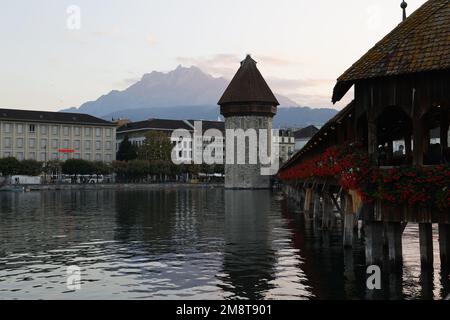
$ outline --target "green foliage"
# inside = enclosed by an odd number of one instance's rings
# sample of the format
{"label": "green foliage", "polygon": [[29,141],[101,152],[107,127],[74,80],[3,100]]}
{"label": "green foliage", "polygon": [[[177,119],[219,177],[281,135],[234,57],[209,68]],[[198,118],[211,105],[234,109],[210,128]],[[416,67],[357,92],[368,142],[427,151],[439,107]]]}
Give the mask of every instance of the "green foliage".
{"label": "green foliage", "polygon": [[129,141],[129,137],[125,136],[122,142],[120,143],[119,148],[117,154],[117,160],[122,161],[129,161],[133,160],[137,158],[137,154],[136,147]]}
{"label": "green foliage", "polygon": [[69,159],[62,164],[62,171],[64,174],[75,175],[80,175],[91,174],[95,173],[96,169],[94,163],[85,160],[79,159]]}
{"label": "green foliage", "polygon": [[142,160],[155,161],[162,161],[167,162],[171,161],[171,152],[173,147],[169,137],[165,134],[161,132],[155,131],[151,131],[145,135],[145,139],[143,144],[138,148],[138,159]]}
{"label": "green foliage", "polygon": [[33,176],[37,176],[43,172],[43,168],[42,163],[35,160],[24,160],[22,161],[21,162],[21,168],[20,173],[23,175]]}
{"label": "green foliage", "polygon": [[0,173],[4,176],[19,174],[21,173],[21,169],[22,169],[20,161],[13,157],[6,157],[8,158],[4,158],[0,159]]}

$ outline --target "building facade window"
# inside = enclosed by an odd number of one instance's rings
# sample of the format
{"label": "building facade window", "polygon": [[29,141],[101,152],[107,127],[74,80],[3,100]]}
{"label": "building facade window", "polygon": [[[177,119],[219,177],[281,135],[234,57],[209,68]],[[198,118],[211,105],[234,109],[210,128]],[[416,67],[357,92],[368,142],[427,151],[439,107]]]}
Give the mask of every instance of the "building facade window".
{"label": "building facade window", "polygon": [[85,128],[84,132],[85,136],[90,137],[91,135],[91,128],[87,128],[89,127]]}
{"label": "building facade window", "polygon": [[35,147],[35,140],[34,138],[30,138],[29,141],[29,148],[34,149]]}
{"label": "building facade window", "polygon": [[101,141],[96,141],[95,147],[96,145],[96,150],[101,150]]}
{"label": "building facade window", "polygon": [[29,152],[29,159],[32,160],[36,160],[36,156],[35,152]]}
{"label": "building facade window", "polygon": [[68,141],[67,139],[63,141],[63,148],[67,149],[68,148],[70,147],[69,140]]}
{"label": "building facade window", "polygon": [[96,152],[95,160],[97,161],[101,161],[102,159],[101,154],[97,153]]}
{"label": "building facade window", "polygon": [[47,139],[41,139],[41,141],[40,145],[41,149],[46,149],[47,145]]}
{"label": "building facade window", "polygon": [[17,134],[23,134],[23,125],[21,124],[17,124],[16,130]]}
{"label": "building facade window", "polygon": [[90,150],[91,148],[91,141],[86,141],[84,142],[85,148],[85,150]]}
{"label": "building facade window", "polygon": [[5,123],[4,126],[4,133],[9,133],[7,134],[11,133],[11,124],[9,123]]}
{"label": "building facade window", "polygon": [[41,135],[47,135],[47,126],[45,125],[41,125],[40,127],[40,131]]}
{"label": "building facade window", "polygon": [[30,124],[29,127],[29,133],[33,133],[34,134],[36,130],[36,126],[34,124]]}
{"label": "building facade window", "polygon": [[105,149],[107,150],[111,150],[111,141],[107,141],[105,145]]}
{"label": "building facade window", "polygon": [[57,126],[52,126],[52,134],[55,135],[59,135],[59,127]]}
{"label": "building facade window", "polygon": [[70,128],[66,126],[63,127],[63,132],[64,136],[69,136],[70,132]]}
{"label": "building facade window", "polygon": [[76,127],[75,126],[74,131],[75,136],[80,136],[81,134],[81,128],[80,127]]}
{"label": "building facade window", "polygon": [[16,155],[17,160],[21,161],[24,160],[24,156],[23,152],[17,152]]}
{"label": "building facade window", "polygon": [[109,129],[105,129],[106,133],[106,137],[111,137],[112,131],[112,130],[108,128]]}
{"label": "building facade window", "polygon": [[45,152],[41,152],[40,155],[39,160],[42,161],[46,161],[46,153]]}
{"label": "building facade window", "polygon": [[80,148],[80,140],[74,140],[74,149],[75,149],[79,150]]}
{"label": "building facade window", "polygon": [[59,140],[57,139],[53,139],[52,142],[52,148],[57,149],[55,148],[59,148]]}
{"label": "building facade window", "polygon": [[23,148],[23,138],[19,138],[16,140],[16,144],[17,148]]}
{"label": "building facade window", "polygon": [[4,140],[4,147],[7,148],[11,148],[11,138],[7,137],[5,137]]}
{"label": "building facade window", "polygon": [[103,128],[97,128],[95,129],[96,135],[96,137],[101,137],[102,129]]}

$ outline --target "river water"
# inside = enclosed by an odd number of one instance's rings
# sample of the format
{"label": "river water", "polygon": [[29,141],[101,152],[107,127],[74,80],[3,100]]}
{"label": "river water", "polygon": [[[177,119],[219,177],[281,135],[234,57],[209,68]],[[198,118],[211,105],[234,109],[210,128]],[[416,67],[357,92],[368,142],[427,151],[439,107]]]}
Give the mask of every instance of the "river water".
{"label": "river water", "polygon": [[[51,191],[20,193],[0,193],[0,299],[423,299],[440,299],[450,293],[447,272],[440,271],[438,252],[434,272],[421,273],[418,247],[417,226],[409,225],[404,234],[404,265],[402,273],[383,272],[382,290],[375,291],[367,290],[363,246],[357,239],[353,250],[342,250],[341,225],[337,220],[332,232],[326,233],[314,227],[312,221],[305,221],[293,204],[271,191],[234,191],[217,188],[190,188],[163,187],[150,189],[121,189],[77,191]],[[79,270],[80,282],[74,281]]]}

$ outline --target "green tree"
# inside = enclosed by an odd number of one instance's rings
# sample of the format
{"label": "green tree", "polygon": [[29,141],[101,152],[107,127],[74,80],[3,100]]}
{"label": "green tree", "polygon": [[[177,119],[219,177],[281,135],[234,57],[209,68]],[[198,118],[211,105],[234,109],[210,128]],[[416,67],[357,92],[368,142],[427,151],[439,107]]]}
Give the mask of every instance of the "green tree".
{"label": "green tree", "polygon": [[69,159],[62,164],[62,171],[64,174],[75,175],[79,175],[92,174],[96,172],[95,167],[92,162],[80,159]]}
{"label": "green tree", "polygon": [[43,168],[42,163],[35,160],[24,160],[22,161],[21,162],[21,167],[20,174],[32,176],[38,176],[41,172],[42,174]]}
{"label": "green tree", "polygon": [[112,169],[114,173],[116,173],[119,182],[120,181],[127,181],[128,175],[128,166],[126,161],[121,161],[115,160],[117,161],[113,161],[112,165]]}
{"label": "green tree", "polygon": [[148,175],[149,171],[149,162],[145,160],[140,160],[136,159],[128,162],[128,172],[129,176],[133,178],[135,180],[140,180]]}
{"label": "green tree", "polygon": [[151,131],[145,135],[145,139],[143,144],[138,148],[138,159],[142,160],[155,161],[164,161],[168,162],[171,161],[171,154],[173,147],[169,137],[164,133],[157,131]]}
{"label": "green tree", "polygon": [[117,160],[122,161],[130,161],[136,159],[137,157],[136,147],[129,141],[129,137],[125,136],[123,140],[119,145],[119,148],[117,154]]}
{"label": "green tree", "polygon": [[6,157],[8,158],[4,158],[0,159],[0,173],[4,176],[19,174],[22,168],[21,164],[16,158],[12,157]]}

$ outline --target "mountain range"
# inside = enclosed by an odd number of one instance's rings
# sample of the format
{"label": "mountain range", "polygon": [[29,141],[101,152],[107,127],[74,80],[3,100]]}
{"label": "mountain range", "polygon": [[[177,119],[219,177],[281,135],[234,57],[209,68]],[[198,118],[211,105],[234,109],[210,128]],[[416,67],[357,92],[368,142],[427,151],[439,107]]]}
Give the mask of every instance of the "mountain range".
{"label": "mountain range", "polygon": [[[216,120],[220,117],[217,102],[229,83],[227,79],[214,77],[193,66],[189,68],[178,66],[175,70],[165,73],[155,71],[146,74],[138,81],[122,91],[114,90],[100,97],[96,100],[84,103],[78,108],[71,108],[60,111],[86,113],[108,120],[120,118],[127,118],[134,121],[152,118],[183,119],[193,119]],[[333,109],[315,109],[307,107],[300,107],[297,103],[282,95],[275,94],[280,104],[277,115],[274,119],[274,127],[302,127],[312,124],[320,125],[335,115],[337,111]]]}

